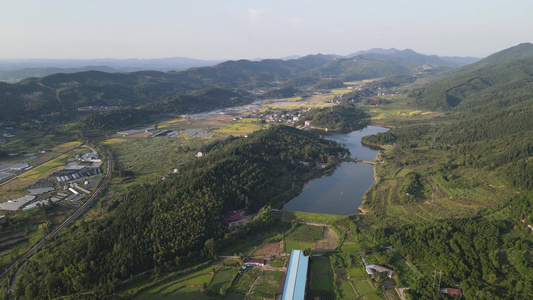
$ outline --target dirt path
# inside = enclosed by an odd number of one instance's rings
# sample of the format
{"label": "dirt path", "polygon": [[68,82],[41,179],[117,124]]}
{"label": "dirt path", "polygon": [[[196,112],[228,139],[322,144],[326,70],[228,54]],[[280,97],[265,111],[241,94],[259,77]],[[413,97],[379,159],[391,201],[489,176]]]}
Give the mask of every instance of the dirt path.
{"label": "dirt path", "polygon": [[47,88],[51,90],[55,91],[55,97],[57,101],[61,104],[62,104],[62,102],[59,96],[60,91],[59,89],[55,89],[51,87],[45,85],[39,82],[37,84],[45,88]]}

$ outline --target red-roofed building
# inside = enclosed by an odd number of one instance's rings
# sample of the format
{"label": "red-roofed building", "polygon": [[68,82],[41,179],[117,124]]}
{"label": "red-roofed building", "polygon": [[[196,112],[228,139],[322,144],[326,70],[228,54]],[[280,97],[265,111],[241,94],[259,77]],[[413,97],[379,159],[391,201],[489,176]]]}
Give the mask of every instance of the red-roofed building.
{"label": "red-roofed building", "polygon": [[440,291],[440,292],[448,295],[457,296],[463,296],[462,291],[461,289],[453,288],[442,288]]}
{"label": "red-roofed building", "polygon": [[244,217],[245,209],[241,209],[226,217],[225,218],[226,221],[228,222],[232,222],[237,221],[243,218]]}

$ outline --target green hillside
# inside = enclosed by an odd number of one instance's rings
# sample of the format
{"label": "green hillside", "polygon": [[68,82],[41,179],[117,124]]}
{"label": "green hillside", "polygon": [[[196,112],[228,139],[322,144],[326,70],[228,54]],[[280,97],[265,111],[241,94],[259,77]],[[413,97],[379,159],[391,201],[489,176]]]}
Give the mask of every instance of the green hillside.
{"label": "green hillside", "polygon": [[410,95],[418,105],[428,109],[448,109],[455,108],[460,111],[466,109],[472,110],[477,108],[484,109],[479,106],[488,106],[493,109],[497,106],[508,106],[526,100],[531,96],[533,76],[533,44],[525,43],[496,53],[478,62],[444,74],[423,88],[412,91]]}
{"label": "green hillside", "polygon": [[[204,102],[201,97],[190,106],[188,96],[192,93],[217,88],[232,91],[236,89],[247,90],[257,87],[281,85],[286,82],[290,86],[296,87],[315,84],[323,80],[355,81],[359,80],[400,75],[416,75],[418,64],[426,62],[421,57],[432,60],[427,56],[416,54],[417,59],[398,57],[363,55],[352,58],[339,58],[318,54],[287,61],[271,59],[256,61],[241,60],[224,62],[211,67],[193,68],[179,72],[142,71],[129,73],[108,73],[97,71],[89,71],[69,74],[59,73],[40,78],[28,78],[16,84],[0,83],[0,104],[3,108],[0,115],[5,120],[18,122],[29,119],[38,119],[49,122],[76,118],[77,108],[85,106],[105,106],[138,107],[147,105],[152,112],[180,112],[199,111],[245,103],[247,101],[235,101],[222,98],[223,93],[209,99],[217,99],[216,104],[211,101]],[[181,103],[188,107],[183,108]]]}
{"label": "green hillside", "polygon": [[99,298],[112,293],[117,284],[133,275],[155,268],[159,272],[171,269],[182,269],[214,257],[218,249],[233,243],[241,236],[256,234],[273,222],[268,208],[253,222],[230,232],[222,215],[236,209],[244,208],[250,212],[256,212],[263,206],[288,200],[282,194],[291,189],[294,180],[303,177],[311,171],[310,167],[293,163],[299,160],[305,160],[314,164],[331,156],[341,157],[347,151],[336,143],[307,132],[284,126],[274,126],[268,129],[251,134],[248,138],[232,138],[210,145],[204,149],[206,154],[200,159],[191,161],[177,175],[157,184],[132,187],[129,193],[114,198],[111,211],[101,220],[97,219],[72,227],[63,235],[47,244],[24,268],[17,283],[15,294],[20,297],[28,294],[29,288],[33,299],[45,299],[67,294],[90,292]]}

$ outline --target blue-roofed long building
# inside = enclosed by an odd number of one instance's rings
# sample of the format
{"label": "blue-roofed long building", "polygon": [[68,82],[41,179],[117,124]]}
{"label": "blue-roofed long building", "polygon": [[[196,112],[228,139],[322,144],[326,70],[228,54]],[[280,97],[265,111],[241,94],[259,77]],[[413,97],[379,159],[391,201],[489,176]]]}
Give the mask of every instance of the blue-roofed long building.
{"label": "blue-roofed long building", "polygon": [[303,251],[299,250],[292,250],[288,267],[283,293],[282,300],[303,300],[305,296],[306,285],[309,259],[310,258],[304,255]]}

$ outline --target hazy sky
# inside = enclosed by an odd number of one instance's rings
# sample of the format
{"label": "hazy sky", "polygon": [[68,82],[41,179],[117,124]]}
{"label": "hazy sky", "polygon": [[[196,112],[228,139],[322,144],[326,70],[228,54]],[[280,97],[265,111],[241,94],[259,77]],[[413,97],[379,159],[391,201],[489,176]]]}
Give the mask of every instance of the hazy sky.
{"label": "hazy sky", "polygon": [[405,49],[410,48],[420,53],[429,54],[483,57],[522,42],[533,42],[533,1],[529,0],[439,0],[392,0],[388,1],[332,0],[262,0],[46,0],[0,0],[0,58],[150,58],[179,56],[207,59],[267,58],[321,53],[328,54],[347,54],[376,47]]}

